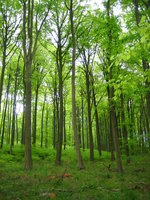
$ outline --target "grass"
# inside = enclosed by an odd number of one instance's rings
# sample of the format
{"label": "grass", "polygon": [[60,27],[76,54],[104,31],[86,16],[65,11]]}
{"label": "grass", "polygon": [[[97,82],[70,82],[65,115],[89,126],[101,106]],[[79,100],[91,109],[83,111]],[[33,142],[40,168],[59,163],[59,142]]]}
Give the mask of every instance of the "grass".
{"label": "grass", "polygon": [[[82,152],[85,165],[85,170],[78,170],[75,149],[67,147],[67,150],[62,152],[62,162],[61,166],[56,166],[54,161],[56,154],[55,150],[48,148],[49,149],[42,148],[44,149],[33,147],[32,151],[33,157],[33,169],[30,171],[24,171],[24,148],[20,146],[13,148],[13,155],[8,154],[9,147],[6,147],[0,151],[0,200],[44,200],[48,199],[65,200],[116,200],[150,200],[150,153],[146,153],[142,155],[131,156],[131,163],[127,165],[124,156],[123,159],[124,173],[120,174],[116,172],[116,162],[110,162],[110,154],[105,151],[100,159],[96,150],[95,153],[95,160],[92,164],[89,160],[89,150]],[[63,177],[64,173],[69,175],[69,177]],[[111,164],[110,170],[106,167]]]}

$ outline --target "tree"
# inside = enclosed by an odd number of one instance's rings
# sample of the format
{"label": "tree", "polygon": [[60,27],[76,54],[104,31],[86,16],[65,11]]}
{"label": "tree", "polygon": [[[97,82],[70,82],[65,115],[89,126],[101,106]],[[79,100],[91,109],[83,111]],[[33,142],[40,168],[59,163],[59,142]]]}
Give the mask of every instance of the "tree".
{"label": "tree", "polygon": [[0,83],[0,111],[1,109],[1,104],[3,88],[3,84],[4,80],[5,72],[6,67],[11,60],[17,48],[17,42],[18,42],[16,38],[18,38],[20,33],[19,33],[15,39],[14,35],[18,30],[20,23],[20,19],[18,20],[16,19],[20,17],[19,14],[20,6],[17,0],[16,3],[16,7],[14,4],[12,0],[9,1],[9,2],[6,0],[0,2],[0,13],[2,13],[0,22],[1,22],[0,26],[2,30],[1,31],[0,35],[2,39],[1,38],[0,44],[2,52],[2,65]]}
{"label": "tree", "polygon": [[74,137],[76,150],[78,162],[78,165],[79,169],[83,169],[84,167],[81,155],[79,143],[79,139],[77,134],[76,119],[76,111],[75,94],[75,67],[76,51],[76,41],[75,37],[74,22],[74,17],[73,4],[73,0],[70,0],[70,5],[69,10],[70,14],[71,30],[73,47],[72,52],[72,111],[73,125]]}
{"label": "tree", "polygon": [[48,2],[47,9],[46,13],[44,17],[41,21],[40,26],[38,23],[38,19],[40,3],[38,6],[36,10],[36,14],[35,19],[36,17],[35,26],[36,24],[35,37],[35,41],[34,38],[33,24],[34,22],[34,0],[28,0],[28,2],[24,0],[22,4],[23,8],[23,46],[24,58],[24,62],[26,69],[26,108],[25,127],[25,169],[27,169],[27,170],[32,168],[31,146],[31,69],[33,58],[34,58],[37,47],[38,38],[43,25],[48,15],[50,7],[50,2]]}

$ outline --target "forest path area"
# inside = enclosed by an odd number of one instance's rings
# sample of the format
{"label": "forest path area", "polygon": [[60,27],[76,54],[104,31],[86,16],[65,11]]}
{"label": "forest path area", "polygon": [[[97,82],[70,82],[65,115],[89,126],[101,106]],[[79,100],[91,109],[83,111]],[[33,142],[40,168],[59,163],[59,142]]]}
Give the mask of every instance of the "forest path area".
{"label": "forest path area", "polygon": [[82,155],[84,160],[85,166],[85,170],[78,170],[74,148],[69,148],[62,152],[62,162],[61,166],[56,166],[54,162],[56,153],[54,149],[44,149],[34,148],[32,149],[33,155],[33,169],[30,171],[24,171],[24,147],[14,147],[12,155],[8,154],[8,147],[0,151],[0,200],[37,200],[52,199],[65,200],[69,199],[74,200],[97,200],[101,199],[120,200],[132,199],[141,200],[146,200],[150,199],[150,153],[146,153],[138,155],[131,156],[131,163],[126,165],[126,160],[123,156],[124,174],[119,174],[116,170],[116,162],[111,162],[109,153],[103,152],[102,157],[99,158],[96,150],[95,153],[95,162],[89,162],[89,150],[82,151]]}

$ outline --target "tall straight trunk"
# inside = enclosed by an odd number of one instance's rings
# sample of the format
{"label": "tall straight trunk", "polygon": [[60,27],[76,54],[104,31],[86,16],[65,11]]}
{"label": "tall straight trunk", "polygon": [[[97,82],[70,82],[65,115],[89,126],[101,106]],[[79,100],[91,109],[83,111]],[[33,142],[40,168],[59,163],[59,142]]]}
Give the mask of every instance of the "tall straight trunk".
{"label": "tall straight trunk", "polygon": [[113,106],[111,106],[111,112],[110,110],[111,114],[112,126],[113,138],[115,146],[116,151],[116,155],[117,167],[119,172],[123,172],[121,157],[120,149],[119,145],[119,141],[117,133],[117,127],[115,115],[115,111]]}
{"label": "tall straight trunk", "polygon": [[[110,128],[109,127],[110,133],[110,147],[111,157],[111,161],[114,161],[115,160],[114,149],[113,132],[112,134],[113,130],[112,129],[112,121],[110,109],[111,107],[110,108],[110,103],[109,104],[109,114]],[[108,100],[110,102],[110,88],[111,87],[107,86]]]}
{"label": "tall straight trunk", "polygon": [[84,134],[84,112],[83,99],[83,95],[82,98],[82,141],[83,151],[85,149],[85,145]]}
{"label": "tall straight trunk", "polygon": [[71,146],[71,122],[69,122],[69,146]]}
{"label": "tall straight trunk", "polygon": [[[36,19],[35,26],[34,25],[33,27],[34,17],[34,0],[29,0],[27,1],[23,1],[23,44],[24,60],[24,64],[26,68],[26,108],[25,127],[25,168],[26,170],[30,170],[32,167],[32,161],[31,142],[31,70],[32,62],[36,52],[38,39],[40,31],[41,31],[43,24],[47,17],[49,12],[49,7],[43,19],[44,20],[40,20],[41,23],[38,23],[38,15],[36,15]],[[33,40],[33,36],[35,36],[35,40]],[[33,29],[35,27],[35,32]]]}
{"label": "tall straight trunk", "polygon": [[66,148],[66,114],[65,101],[64,104],[64,151]]}
{"label": "tall straight trunk", "polygon": [[38,97],[39,85],[38,83],[36,89],[35,102],[34,115],[33,121],[34,119],[33,124],[33,144],[36,144],[36,130],[37,124],[36,126],[37,122],[37,111]]}
{"label": "tall straight trunk", "polygon": [[110,138],[109,134],[108,125],[110,123],[107,122],[107,118],[104,112],[104,124],[105,128],[106,142],[106,151],[109,151],[110,150],[109,145]]}
{"label": "tall straight trunk", "polygon": [[6,114],[8,102],[8,98],[10,85],[10,77],[11,77],[9,73],[8,82],[6,96],[6,100],[4,112],[3,121],[2,131],[1,142],[1,149],[3,147],[3,143],[5,130],[5,123],[6,119],[5,121],[6,117]]}
{"label": "tall straight trunk", "polygon": [[119,142],[121,149],[122,147],[122,134],[120,125],[121,123],[121,115],[120,111],[119,111],[116,116],[117,124],[120,126],[117,126],[118,131],[117,129],[118,133]]}
{"label": "tall straight trunk", "polygon": [[15,85],[14,89],[13,104],[13,110],[12,125],[12,129],[11,138],[10,153],[12,153],[12,148],[14,145],[15,130],[15,126],[16,114],[16,103],[17,89],[18,80],[17,82],[18,79],[19,67],[20,54],[18,58],[17,67],[15,73]]}
{"label": "tall straight trunk", "polygon": [[91,112],[91,102],[90,98],[91,100],[90,90],[89,75],[89,66],[87,63],[86,68],[86,82],[87,96],[88,112],[88,117],[89,129],[89,133],[90,149],[90,161],[93,161],[94,159],[94,145],[93,140],[92,127]]}
{"label": "tall straight trunk", "polygon": [[48,106],[47,104],[46,111],[46,129],[45,133],[46,131],[45,142],[45,146],[47,149],[48,143],[48,121],[49,111]]}
{"label": "tall straight trunk", "polygon": [[122,128],[123,137],[124,139],[125,151],[127,158],[127,163],[131,162],[130,161],[129,153],[128,138],[127,128],[125,123],[125,119],[124,106],[124,100],[122,92],[121,94],[121,105],[122,109],[121,114]]}
{"label": "tall straight trunk", "polygon": [[23,81],[24,89],[23,93],[24,91],[23,98],[23,108],[22,123],[22,133],[21,140],[21,144],[25,144],[25,117],[26,113],[25,115],[26,109],[26,84],[25,77],[25,73],[26,67],[25,69],[25,65],[24,63],[23,74]]}
{"label": "tall straight trunk", "polygon": [[63,112],[63,87],[62,72],[63,68],[62,61],[62,50],[61,37],[61,33],[59,27],[58,28],[58,35],[59,39],[58,50],[58,55],[60,55],[56,57],[57,61],[57,65],[59,78],[59,107],[60,105],[59,110],[60,111],[58,117],[59,126],[58,133],[58,138],[57,151],[56,160],[56,164],[60,164],[61,162],[62,145],[63,139],[63,117],[64,119]]}
{"label": "tall straight trunk", "polygon": [[56,100],[57,96],[56,98],[57,93],[57,89],[56,76],[56,69],[55,71],[55,77],[54,90],[53,105],[53,146],[54,150],[56,147]]}
{"label": "tall straight trunk", "polygon": [[32,168],[32,161],[31,144],[31,62],[27,63],[26,64],[26,110],[25,115],[26,113],[25,118],[25,169],[29,170],[30,169]]}
{"label": "tall straight trunk", "polygon": [[59,99],[57,95],[56,96],[56,119],[57,125],[56,123],[57,130],[56,134],[57,133],[56,137],[57,135],[56,142],[56,147],[58,147],[58,142],[59,128]]}
{"label": "tall straight trunk", "polygon": [[71,27],[72,41],[73,45],[72,58],[72,110],[73,126],[74,138],[76,150],[77,157],[78,161],[78,165],[79,169],[83,169],[84,167],[84,165],[82,160],[81,151],[80,153],[79,139],[77,134],[76,119],[76,110],[75,93],[75,67],[76,51],[76,41],[75,36],[74,25],[73,8],[73,0],[70,0],[70,17]]}
{"label": "tall straight trunk", "polygon": [[149,123],[147,114],[144,102],[143,96],[141,94],[141,99],[144,112],[145,117],[146,127],[147,133],[150,133]]}
{"label": "tall straight trunk", "polygon": [[89,137],[88,130],[89,130],[88,127],[88,120],[86,116],[86,136],[87,146],[87,150],[89,147],[89,138],[88,135]]}
{"label": "tall straight trunk", "polygon": [[56,116],[55,115],[56,111],[56,107],[55,96],[54,98],[53,102],[54,100],[53,105],[53,147],[55,150],[56,144]]}
{"label": "tall straight trunk", "polygon": [[10,107],[10,101],[8,101],[8,105],[7,118],[7,125],[8,129],[7,127],[7,133],[6,138],[7,136],[6,141],[7,145],[9,145],[9,119],[10,115],[9,117]]}
{"label": "tall straight trunk", "polygon": [[26,105],[25,101],[26,97],[25,96],[25,92],[24,90],[23,101],[23,109],[22,122],[22,133],[21,140],[21,144],[25,144],[25,117],[26,113],[25,115],[26,110],[26,106],[25,103]]}
{"label": "tall straight trunk", "polygon": [[99,121],[98,114],[97,105],[95,92],[94,85],[94,81],[93,74],[91,75],[92,77],[92,83],[93,97],[94,105],[95,109],[95,113],[96,127],[97,142],[98,148],[99,156],[101,156],[101,139],[100,134]]}
{"label": "tall straight trunk", "polygon": [[[112,86],[107,86],[109,87],[108,90],[109,106],[110,112],[111,126],[113,138],[116,151],[116,158],[118,171],[121,172],[119,173],[123,172],[123,168],[122,165],[120,149],[119,142],[118,133],[117,124],[115,108],[113,101],[114,95],[114,87]],[[113,66],[110,59],[111,55],[111,51],[112,37],[112,33],[110,28],[109,27],[108,34],[108,39],[109,43],[107,51],[107,57],[108,65],[110,68],[109,76],[109,80],[110,82],[113,78],[112,70]],[[109,25],[110,23],[111,18],[110,15],[110,0],[108,0],[107,3],[107,19]]]}
{"label": "tall straight trunk", "polygon": [[12,119],[11,121],[12,117],[12,113],[13,103],[13,96],[11,96],[11,103],[10,108],[10,112],[8,116],[8,144],[10,144],[10,139],[11,131],[11,127]]}
{"label": "tall straight trunk", "polygon": [[140,112],[140,127],[139,138],[140,138],[139,142],[139,146],[142,152],[144,149],[144,145],[143,132],[144,132],[143,129],[143,125],[142,121],[143,117],[143,109],[141,105]]}
{"label": "tall straight trunk", "polygon": [[43,123],[44,117],[45,105],[46,97],[46,93],[44,96],[44,101],[42,109],[42,113],[41,124],[41,149],[43,146]]}
{"label": "tall straight trunk", "polygon": [[78,124],[77,122],[78,126],[78,133],[80,148],[81,146],[81,131],[80,118],[79,107],[77,107],[77,116]]}
{"label": "tall straight trunk", "polygon": [[112,123],[111,112],[109,117],[110,119],[110,145],[111,157],[111,161],[114,161],[115,160],[114,149],[114,143],[113,136]]}
{"label": "tall straight trunk", "polygon": [[16,139],[17,145],[18,143],[19,138],[18,125],[18,118],[16,113],[16,137],[17,135]]}

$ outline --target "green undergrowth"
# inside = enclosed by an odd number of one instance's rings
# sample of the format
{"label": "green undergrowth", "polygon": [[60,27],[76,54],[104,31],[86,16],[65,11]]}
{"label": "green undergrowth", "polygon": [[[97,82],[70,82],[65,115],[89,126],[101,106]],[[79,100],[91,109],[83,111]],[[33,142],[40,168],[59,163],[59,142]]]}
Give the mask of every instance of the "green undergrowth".
{"label": "green undergrowth", "polygon": [[89,150],[82,151],[82,154],[85,166],[85,170],[78,170],[76,155],[74,148],[69,147],[64,151],[62,151],[62,164],[59,166],[55,165],[55,161],[56,151],[51,148],[44,148],[34,147],[32,148],[33,168],[31,171],[24,171],[24,146],[16,146],[13,150],[12,156],[9,153],[9,147],[6,146],[4,149],[0,150],[0,200],[40,200],[53,199],[49,195],[54,195],[56,200],[107,200],[150,200],[150,153],[140,154],[142,155],[131,156],[131,164],[126,164],[125,156],[123,156],[123,160],[124,174],[119,174],[116,170],[116,162],[110,162],[110,154],[106,152],[102,152],[102,156],[100,158],[97,151],[95,151],[95,162],[89,162]]}

